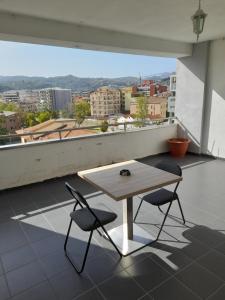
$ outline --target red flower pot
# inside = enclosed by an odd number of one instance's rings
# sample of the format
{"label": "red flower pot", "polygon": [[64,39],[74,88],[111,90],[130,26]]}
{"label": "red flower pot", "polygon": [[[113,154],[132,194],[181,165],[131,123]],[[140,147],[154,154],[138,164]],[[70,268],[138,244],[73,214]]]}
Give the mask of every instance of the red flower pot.
{"label": "red flower pot", "polygon": [[178,157],[183,157],[186,153],[187,152],[190,141],[189,139],[183,138],[171,138],[173,139],[169,139],[168,142],[170,150],[170,154],[173,156]]}

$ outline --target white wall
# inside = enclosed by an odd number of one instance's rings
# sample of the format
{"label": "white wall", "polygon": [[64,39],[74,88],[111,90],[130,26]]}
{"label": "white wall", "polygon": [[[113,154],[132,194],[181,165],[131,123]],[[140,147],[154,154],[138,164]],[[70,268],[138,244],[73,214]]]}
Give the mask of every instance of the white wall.
{"label": "white wall", "polygon": [[3,189],[32,183],[77,172],[77,171],[112,163],[143,157],[160,153],[167,152],[168,148],[166,140],[177,136],[177,125],[173,124],[152,129],[146,129],[122,133],[106,134],[60,141],[46,142],[42,142],[34,144],[24,145],[20,145],[12,147],[0,148],[0,190]]}
{"label": "white wall", "polygon": [[210,45],[209,58],[208,76],[207,81],[206,100],[205,98],[206,103],[205,118],[203,136],[203,153],[211,154],[218,157],[225,158],[225,40],[215,40],[217,41],[212,41]]}
{"label": "white wall", "polygon": [[177,64],[177,80],[176,101],[175,114],[181,123],[183,129],[178,134],[182,136],[188,136],[192,141],[190,148],[191,151],[199,153],[201,151],[200,147],[202,135],[203,117],[204,109],[205,87],[207,72],[208,48],[208,43],[205,42],[194,45],[193,51],[193,55],[190,57],[178,59]]}
{"label": "white wall", "polygon": [[183,136],[189,135],[193,142],[190,150],[195,152],[207,154],[222,158],[225,158],[225,40],[216,40],[206,43],[200,43],[194,46],[193,56],[186,58],[179,59],[177,65],[177,86],[176,109],[176,115],[183,125],[183,130],[178,130],[178,135]]}

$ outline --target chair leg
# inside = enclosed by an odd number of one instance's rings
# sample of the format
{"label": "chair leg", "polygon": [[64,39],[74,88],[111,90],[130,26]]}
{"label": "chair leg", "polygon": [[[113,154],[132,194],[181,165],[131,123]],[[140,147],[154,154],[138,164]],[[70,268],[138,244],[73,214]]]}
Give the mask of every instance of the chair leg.
{"label": "chair leg", "polygon": [[135,222],[139,211],[143,201],[143,199],[142,199],[139,205],[134,218],[133,222]]}
{"label": "chair leg", "polygon": [[78,274],[81,274],[83,272],[85,265],[89,249],[93,233],[93,229],[90,233],[87,245],[85,252],[84,258],[80,270],[75,266],[73,262],[69,256],[67,252],[67,244],[72,223],[72,219],[71,219],[67,233],[66,239],[64,245],[64,249],[66,257],[67,257],[71,264]]}
{"label": "chair leg", "polygon": [[159,237],[163,228],[165,222],[167,217],[172,204],[172,202],[170,202],[170,203],[165,214],[163,221],[158,234],[156,239],[157,241]]}
{"label": "chair leg", "polygon": [[179,198],[177,195],[177,199],[180,210],[182,216],[183,222],[184,225],[186,221],[185,220],[182,208],[180,202]]}
{"label": "chair leg", "polygon": [[158,206],[159,211],[164,214],[164,213],[160,206]]}
{"label": "chair leg", "polygon": [[107,239],[109,240],[116,250],[121,258],[123,257],[123,256],[120,251],[116,245],[113,241],[112,239],[105,228],[102,226],[101,227],[103,230]]}

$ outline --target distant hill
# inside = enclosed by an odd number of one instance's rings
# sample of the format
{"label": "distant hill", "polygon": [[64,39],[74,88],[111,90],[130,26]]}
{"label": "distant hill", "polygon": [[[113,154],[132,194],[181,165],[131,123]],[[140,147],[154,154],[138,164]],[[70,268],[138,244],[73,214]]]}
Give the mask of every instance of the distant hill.
{"label": "distant hill", "polygon": [[[82,78],[71,75],[66,76],[46,77],[39,77],[17,76],[0,76],[0,92],[8,91],[10,90],[39,89],[53,87],[58,87],[71,89],[77,91],[94,90],[102,86],[108,86],[117,87],[128,86],[138,84],[140,79],[137,77],[131,77],[109,78]],[[162,81],[168,78],[171,73],[164,73],[148,76],[143,79],[152,79]]]}

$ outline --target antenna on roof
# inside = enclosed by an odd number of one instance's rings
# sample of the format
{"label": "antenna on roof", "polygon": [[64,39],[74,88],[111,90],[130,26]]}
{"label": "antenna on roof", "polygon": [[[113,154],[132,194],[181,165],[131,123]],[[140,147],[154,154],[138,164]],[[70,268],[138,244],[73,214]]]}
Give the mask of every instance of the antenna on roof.
{"label": "antenna on roof", "polygon": [[142,85],[142,81],[141,74],[139,71],[139,81],[140,85]]}

